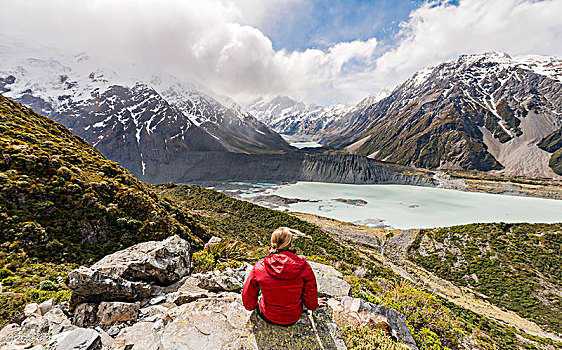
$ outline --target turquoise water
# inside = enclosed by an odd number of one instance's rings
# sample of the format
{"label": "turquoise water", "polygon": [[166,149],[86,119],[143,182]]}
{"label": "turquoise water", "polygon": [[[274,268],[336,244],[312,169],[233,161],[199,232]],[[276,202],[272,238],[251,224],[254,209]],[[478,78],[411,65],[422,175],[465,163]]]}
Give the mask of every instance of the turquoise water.
{"label": "turquoise water", "polygon": [[[270,187],[261,195],[274,194],[288,198],[296,198],[320,201],[295,203],[278,209],[315,214],[343,221],[372,224],[377,221],[397,229],[441,227],[480,222],[516,222],[545,223],[562,222],[562,201],[545,199],[490,194],[401,185],[358,185],[304,182]],[[366,201],[367,205],[357,206],[337,201],[338,198],[356,200],[361,199]]]}
{"label": "turquoise water", "polygon": [[290,145],[300,149],[305,148],[315,148],[322,147],[322,144],[315,142],[293,142],[295,143],[290,143]]}

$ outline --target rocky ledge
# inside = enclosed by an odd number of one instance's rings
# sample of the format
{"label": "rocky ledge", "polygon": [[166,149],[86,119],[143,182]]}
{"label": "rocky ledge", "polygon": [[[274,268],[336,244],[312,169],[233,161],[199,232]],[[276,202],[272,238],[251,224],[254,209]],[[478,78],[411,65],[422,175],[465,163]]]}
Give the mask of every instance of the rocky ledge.
{"label": "rocky ledge", "polygon": [[240,293],[252,265],[246,264],[237,268],[190,275],[191,249],[187,241],[175,236],[161,242],[146,242],[107,256],[89,268],[81,267],[69,273],[68,285],[74,291],[70,301],[56,306],[51,300],[40,305],[32,304],[27,306],[24,315],[0,330],[0,350],[20,349],[51,350],[82,349],[87,350],[114,349],[124,350],[141,349],[326,349],[347,349],[339,330],[346,326],[367,326],[385,330],[388,336],[412,349],[418,348],[406,324],[404,316],[392,309],[350,297],[350,287],[334,267],[310,262],[318,280],[319,294],[329,298],[328,306],[304,313],[296,325],[284,327],[267,324],[257,317],[255,312],[244,310]]}

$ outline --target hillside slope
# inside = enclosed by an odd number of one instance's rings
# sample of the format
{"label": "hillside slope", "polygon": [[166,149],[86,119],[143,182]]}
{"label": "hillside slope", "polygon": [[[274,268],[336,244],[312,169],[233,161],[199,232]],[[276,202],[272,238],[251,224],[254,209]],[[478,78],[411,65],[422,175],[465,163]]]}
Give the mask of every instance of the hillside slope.
{"label": "hillside slope", "polygon": [[190,214],[159,198],[119,165],[106,159],[100,152],[59,124],[30,110],[0,95],[0,242],[0,251],[6,253],[20,252],[43,261],[87,263],[100,258],[109,252],[149,239],[157,239],[176,234],[188,239],[196,246],[200,246],[209,235]]}
{"label": "hillside slope", "polygon": [[441,277],[453,282],[458,286],[467,287],[485,295],[492,303],[516,312],[523,317],[530,319],[552,331],[562,334],[562,253],[560,249],[562,242],[562,224],[499,224],[477,224],[430,230],[421,230],[408,250],[408,256],[410,260]]}
{"label": "hillside slope", "polygon": [[546,150],[539,147],[538,143],[562,125],[562,60],[556,57],[536,56],[511,57],[507,54],[495,52],[477,55],[465,55],[434,67],[430,66],[418,72],[398,87],[387,97],[377,102],[364,101],[338,120],[327,131],[326,141],[330,146],[375,159],[428,168],[491,170],[500,170],[507,175],[520,175],[542,177],[561,178],[555,173],[556,161],[551,161],[555,149]]}

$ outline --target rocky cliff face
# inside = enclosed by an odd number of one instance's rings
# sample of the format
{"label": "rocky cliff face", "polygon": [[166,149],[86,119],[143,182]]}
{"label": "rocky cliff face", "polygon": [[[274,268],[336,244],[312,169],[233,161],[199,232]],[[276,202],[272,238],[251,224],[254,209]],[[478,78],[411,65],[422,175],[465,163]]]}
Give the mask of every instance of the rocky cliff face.
{"label": "rocky cliff face", "polygon": [[542,149],[537,146],[539,142],[561,126],[562,122],[562,60],[554,57],[534,56],[514,57],[501,53],[488,53],[479,55],[466,55],[439,65],[423,69],[399,86],[387,97],[375,103],[366,100],[332,125],[327,131],[326,141],[333,147],[344,148],[349,152],[364,155],[375,159],[428,168],[455,168],[485,170],[503,170],[504,174],[549,177],[559,177],[548,165],[554,151]]}
{"label": "rocky cliff face", "polygon": [[331,155],[296,153],[259,155],[227,153],[220,152],[184,152],[175,156],[171,163],[166,164],[153,173],[147,173],[147,178],[154,183],[159,183],[169,181],[180,183],[211,181],[312,181],[340,183],[363,184],[383,183],[390,184],[403,184],[427,186],[434,186],[434,180],[412,175],[403,174],[400,169],[391,165],[382,164],[362,156],[350,155]]}

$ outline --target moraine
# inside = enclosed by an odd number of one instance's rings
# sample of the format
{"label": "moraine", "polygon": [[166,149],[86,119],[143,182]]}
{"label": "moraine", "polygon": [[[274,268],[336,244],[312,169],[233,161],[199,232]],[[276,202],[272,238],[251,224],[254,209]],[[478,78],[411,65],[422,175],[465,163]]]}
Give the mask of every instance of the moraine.
{"label": "moraine", "polygon": [[[311,182],[297,182],[281,185],[261,184],[257,186],[249,185],[246,189],[226,190],[226,194],[234,195],[243,199],[254,201],[259,197],[262,205],[267,205],[267,196],[274,195],[285,198],[298,199],[303,201],[291,201],[280,205],[278,200],[276,209],[314,214],[343,221],[382,227],[402,229],[441,227],[484,222],[508,222],[553,223],[562,221],[562,201],[546,199],[456,191],[443,189],[402,185],[357,185]],[[348,204],[340,198],[350,198],[364,201],[367,203],[360,206]]]}

